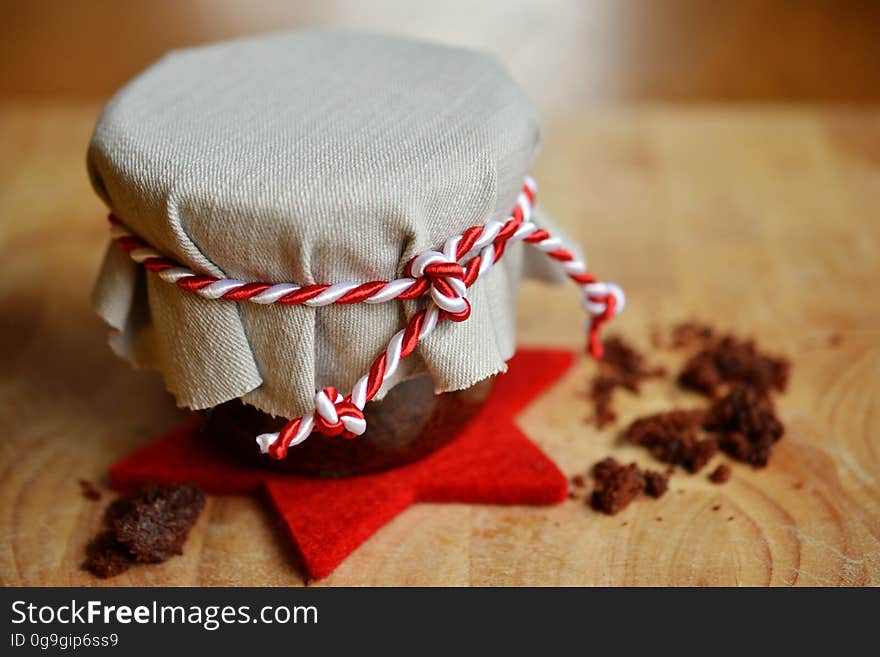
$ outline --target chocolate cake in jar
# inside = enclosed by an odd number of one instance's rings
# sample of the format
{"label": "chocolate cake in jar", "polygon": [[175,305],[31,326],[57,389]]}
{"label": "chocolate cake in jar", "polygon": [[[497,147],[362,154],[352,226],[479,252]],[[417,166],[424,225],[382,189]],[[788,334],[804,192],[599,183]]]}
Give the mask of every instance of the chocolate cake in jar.
{"label": "chocolate cake in jar", "polygon": [[345,476],[408,464],[452,442],[477,415],[515,350],[515,299],[521,276],[578,285],[589,317],[591,351],[599,355],[598,328],[623,307],[623,295],[615,285],[597,281],[536,199],[537,186],[530,174],[541,144],[541,124],[536,109],[491,55],[394,37],[335,32],[306,32],[262,36],[171,52],[121,89],[104,108],[90,144],[87,163],[93,187],[109,208],[111,238],[94,293],[97,311],[111,328],[111,348],[135,365],[158,370],[178,405],[202,412],[204,437],[243,459],[301,474]]}

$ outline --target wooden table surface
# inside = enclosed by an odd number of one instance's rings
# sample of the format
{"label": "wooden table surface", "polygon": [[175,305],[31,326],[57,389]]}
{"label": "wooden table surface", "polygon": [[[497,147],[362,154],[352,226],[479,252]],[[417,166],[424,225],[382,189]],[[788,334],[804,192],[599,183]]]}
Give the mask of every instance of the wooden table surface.
{"label": "wooden table surface", "polygon": [[[866,109],[648,107],[587,112],[549,120],[547,145],[537,170],[542,201],[584,245],[594,270],[625,285],[630,302],[616,329],[645,348],[651,329],[691,317],[759,338],[763,345],[794,358],[793,383],[778,405],[788,430],[768,468],[759,472],[737,463],[730,483],[716,487],[702,475],[677,474],[664,499],[638,501],[617,517],[601,516],[574,500],[549,508],[417,505],[395,518],[319,585],[863,585],[880,583],[880,194],[880,112]],[[89,290],[107,239],[104,210],[87,185],[84,167],[85,146],[99,106],[93,103],[0,105],[0,332],[0,473],[0,584],[73,585],[98,583],[79,569],[85,545],[99,525],[103,506],[80,496],[78,478],[105,483],[107,467],[119,456],[183,419],[156,374],[134,371],[112,355],[89,305]],[[291,546],[260,501],[246,498],[211,498],[182,555],[160,566],[134,568],[109,585],[299,585],[303,581],[290,556]],[[587,379],[594,366],[583,357],[573,371],[520,415],[518,424],[570,475],[609,453],[650,464],[640,449],[615,445],[616,428],[599,431],[585,423]],[[580,348],[582,320],[572,290],[526,285],[520,298],[519,343]],[[648,411],[697,400],[663,381],[648,384],[640,397],[618,395],[622,422]],[[674,367],[677,356],[663,352],[654,359]]]}

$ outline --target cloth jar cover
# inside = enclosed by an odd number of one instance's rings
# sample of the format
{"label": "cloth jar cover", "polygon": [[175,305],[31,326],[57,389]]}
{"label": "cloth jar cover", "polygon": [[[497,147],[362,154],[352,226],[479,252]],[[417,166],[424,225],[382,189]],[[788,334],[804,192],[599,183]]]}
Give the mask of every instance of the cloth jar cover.
{"label": "cloth jar cover", "polygon": [[[541,126],[535,109],[497,61],[485,54],[385,36],[310,32],[263,36],[171,52],[118,92],[102,112],[88,152],[88,168],[94,188],[122,223],[164,254],[203,274],[249,281],[312,283],[383,280],[400,277],[407,262],[417,253],[441,247],[445,240],[470,226],[508,217],[541,143]],[[95,288],[95,308],[112,329],[112,348],[135,364],[160,370],[179,405],[201,410],[237,397],[273,415],[296,417],[313,409],[315,390],[331,385],[346,391],[427,299],[314,308],[207,300],[157,279],[110,244]],[[380,394],[403,379],[429,371],[439,392],[465,388],[504,369],[514,350],[515,295],[521,271],[543,279],[562,279],[543,254],[517,243],[469,292],[472,315],[462,323],[444,322],[402,365]],[[538,205],[534,223],[559,233]]]}

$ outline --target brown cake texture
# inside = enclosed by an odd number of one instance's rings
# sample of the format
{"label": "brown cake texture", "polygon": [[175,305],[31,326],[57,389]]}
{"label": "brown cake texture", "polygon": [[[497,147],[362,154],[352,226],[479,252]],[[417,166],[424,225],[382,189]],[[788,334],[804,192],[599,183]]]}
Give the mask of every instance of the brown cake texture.
{"label": "brown cake texture", "polygon": [[705,413],[700,410],[684,410],[676,409],[639,418],[629,425],[623,435],[625,441],[648,449],[654,457],[663,462],[683,467],[692,473],[702,469],[717,452],[718,446],[716,439],[702,437],[701,430]]}
{"label": "brown cake texture", "polygon": [[129,569],[132,564],[131,558],[124,546],[117,541],[115,534],[111,529],[102,532],[91,541],[86,548],[86,559],[83,565],[84,569],[101,578],[107,578],[115,576]]}
{"label": "brown cake texture", "polygon": [[645,493],[651,497],[655,498],[659,498],[667,492],[669,475],[661,472],[646,469],[643,473],[645,480]]}
{"label": "brown cake texture", "polygon": [[116,575],[126,570],[135,562],[154,563],[163,562],[172,556],[182,554],[187,535],[205,506],[205,497],[201,488],[193,484],[165,485],[151,484],[134,493],[120,497],[107,508],[104,520],[105,528],[87,547],[84,568],[97,576],[104,578]]}
{"label": "brown cake texture", "polygon": [[783,425],[776,415],[773,403],[770,397],[757,389],[743,385],[736,385],[723,397],[715,402],[709,410],[704,423],[706,430],[718,433],[720,448],[735,459],[746,462],[756,467],[763,467],[768,464],[773,446],[782,436],[784,432]]}
{"label": "brown cake texture", "polygon": [[714,398],[718,395],[723,384],[741,384],[760,392],[768,392],[772,389],[783,392],[787,386],[790,372],[790,363],[786,359],[769,356],[759,351],[753,340],[740,340],[733,336],[729,335],[722,337],[697,353],[686,362],[677,380],[683,387]]}
{"label": "brown cake texture", "polygon": [[644,493],[654,497],[661,497],[667,491],[667,474],[648,470],[642,472],[634,462],[624,466],[613,458],[609,457],[594,464],[591,472],[596,484],[589,501],[593,508],[606,514],[613,515],[627,507],[631,502]]}
{"label": "brown cake texture", "polygon": [[644,356],[631,345],[618,336],[612,336],[603,341],[604,355],[596,375],[592,378],[589,396],[593,404],[593,420],[597,427],[601,428],[616,421],[617,415],[613,407],[613,397],[615,389],[622,388],[638,394],[642,380],[663,377],[666,373],[663,368],[647,366]]}

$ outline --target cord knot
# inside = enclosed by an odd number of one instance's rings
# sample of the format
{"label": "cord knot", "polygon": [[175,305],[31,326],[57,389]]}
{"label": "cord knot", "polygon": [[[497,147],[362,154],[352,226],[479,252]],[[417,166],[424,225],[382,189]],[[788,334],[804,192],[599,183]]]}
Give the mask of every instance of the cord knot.
{"label": "cord knot", "polygon": [[335,436],[340,435],[344,438],[353,438],[364,433],[366,429],[366,422],[362,410],[352,402],[350,398],[342,396],[334,386],[324,388],[315,395],[315,404],[314,423],[315,429],[328,436]]}
{"label": "cord knot", "polygon": [[467,297],[467,286],[465,282],[466,269],[451,257],[438,251],[427,251],[414,258],[407,267],[407,275],[417,278],[423,278],[427,280],[430,286],[429,291],[432,299],[450,321],[459,322],[464,321],[470,316],[471,307]]}

